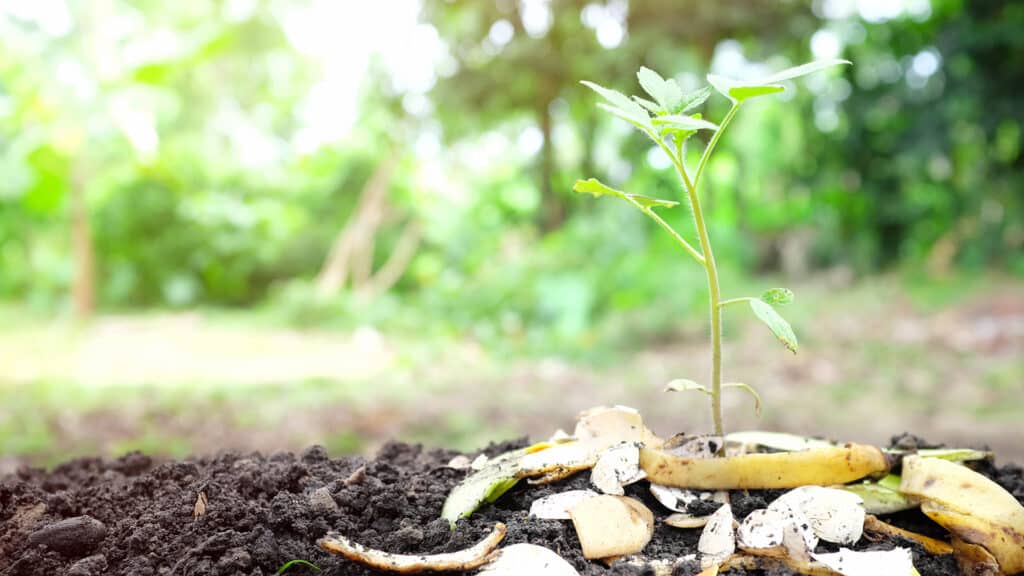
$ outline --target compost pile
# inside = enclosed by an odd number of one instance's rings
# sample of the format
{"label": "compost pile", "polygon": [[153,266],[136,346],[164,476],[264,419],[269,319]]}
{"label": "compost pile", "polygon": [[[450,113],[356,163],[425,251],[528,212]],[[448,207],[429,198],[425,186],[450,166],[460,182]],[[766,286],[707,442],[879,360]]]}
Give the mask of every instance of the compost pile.
{"label": "compost pile", "polygon": [[[420,556],[464,550],[487,538],[500,523],[507,528],[496,555],[516,544],[532,544],[552,550],[580,574],[710,574],[786,574],[797,573],[781,562],[769,565],[709,563],[696,552],[705,528],[675,528],[664,521],[681,513],[668,509],[646,480],[624,479],[623,494],[651,512],[651,533],[641,552],[596,561],[585,558],[575,521],[531,517],[531,507],[540,499],[574,490],[595,490],[591,472],[565,470],[548,478],[550,483],[508,482],[467,511],[460,507],[454,530],[441,511],[450,512],[450,495],[480,471],[485,459],[493,463],[509,452],[529,452],[527,439],[490,446],[478,454],[464,454],[399,443],[386,444],[371,461],[359,457],[330,459],[322,447],[313,446],[301,453],[245,454],[229,452],[206,458],[159,462],[137,452],[112,461],[80,458],[49,471],[26,469],[0,480],[0,575],[19,575],[261,575],[275,574],[289,560],[304,559],[322,568],[320,574],[353,576],[388,573],[325,551],[319,544],[329,532],[370,549]],[[923,576],[960,573],[955,555],[930,553],[919,541],[865,531],[864,536],[846,547],[822,540],[811,550],[820,556],[847,548],[855,551],[908,549],[915,569]],[[730,530],[756,511],[768,508],[787,490],[732,490],[727,508],[706,493],[681,508],[683,517],[711,519],[728,509]],[[885,523],[948,542],[949,533],[915,508],[883,516]],[[1019,466],[996,467],[989,459],[970,465],[1024,503],[1024,474]],[[893,439],[893,447],[906,451],[929,446],[910,435]],[[305,565],[290,565],[285,574],[319,573]],[[478,570],[447,572],[458,576]]]}

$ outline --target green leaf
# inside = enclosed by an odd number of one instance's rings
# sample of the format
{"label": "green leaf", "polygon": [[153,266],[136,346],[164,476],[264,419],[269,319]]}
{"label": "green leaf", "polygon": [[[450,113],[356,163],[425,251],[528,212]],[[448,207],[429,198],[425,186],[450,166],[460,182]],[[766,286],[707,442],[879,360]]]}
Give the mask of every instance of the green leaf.
{"label": "green leaf", "polygon": [[632,99],[653,114],[658,114],[664,112],[656,103],[640,97],[634,96],[633,95]]}
{"label": "green leaf", "polygon": [[317,571],[321,571],[320,567],[308,561],[300,559],[294,559],[287,562],[280,567],[275,573],[275,575],[280,575],[282,574],[291,567],[295,565],[303,565],[311,568]]}
{"label": "green leaf", "polygon": [[745,390],[753,396],[755,403],[755,412],[758,417],[760,417],[762,404],[761,398],[758,392],[752,387],[744,383],[724,383],[721,388],[739,388]]}
{"label": "green leaf", "polygon": [[645,67],[641,67],[637,74],[638,79],[642,87],[661,107],[665,111],[671,111],[678,107],[682,100],[683,96],[681,89],[677,83],[671,79],[667,80],[663,78],[656,72]]}
{"label": "green leaf", "polygon": [[680,114],[685,114],[701,106],[709,97],[713,91],[710,86],[705,86],[697,90],[688,93],[683,96],[679,108],[670,112]]}
{"label": "green leaf", "polygon": [[708,395],[712,395],[712,391],[705,386],[699,384],[692,380],[686,379],[674,379],[667,384],[664,388],[665,392],[673,391],[677,392],[694,391],[698,391]]}
{"label": "green leaf", "polygon": [[773,288],[764,292],[759,298],[764,302],[773,305],[783,305],[791,303],[795,297],[791,290],[784,288]]}
{"label": "green leaf", "polygon": [[608,195],[618,197],[625,200],[634,202],[639,205],[642,209],[650,209],[656,207],[672,208],[680,203],[668,200],[658,199],[636,194],[630,194],[617,190],[606,185],[594,178],[585,180],[577,180],[574,186],[573,190],[578,193],[589,193],[596,197]]}
{"label": "green leaf", "polygon": [[783,345],[792,352],[796,353],[798,346],[797,339],[789,323],[778,314],[772,306],[760,300],[750,300],[750,305],[754,313],[772,332]]}
{"label": "green leaf", "polygon": [[830,59],[828,60],[816,61],[787,69],[762,79],[749,81],[739,80],[712,74],[707,75],[708,82],[719,92],[731,100],[741,102],[750,98],[781,92],[786,88],[778,83],[808,75],[833,66],[852,63],[841,59]]}
{"label": "green leaf", "polygon": [[690,116],[682,115],[666,115],[657,117],[652,120],[654,124],[661,127],[687,131],[694,131],[704,129],[714,131],[718,130],[718,126],[711,122]]}
{"label": "green leaf", "polygon": [[863,500],[865,511],[870,514],[889,514],[911,509],[918,505],[917,501],[902,494],[898,489],[901,478],[897,475],[891,474],[880,480],[876,481],[866,481],[862,483],[839,486],[838,488],[857,495]]}
{"label": "green leaf", "polygon": [[762,80],[762,84],[772,84],[804,76],[811,74],[824,69],[839,65],[852,65],[852,62],[844,59],[830,59],[826,60],[820,60],[789,68],[772,75]]}
{"label": "green leaf", "polygon": [[746,82],[712,74],[707,74],[707,81],[720,93],[733,101],[740,102],[753,97],[781,92],[785,89],[780,85],[763,85],[757,82]]}
{"label": "green leaf", "polygon": [[650,117],[644,107],[617,91],[609,89],[588,81],[581,81],[582,84],[595,91],[609,103],[605,105],[599,104],[602,108],[643,129],[651,129]]}

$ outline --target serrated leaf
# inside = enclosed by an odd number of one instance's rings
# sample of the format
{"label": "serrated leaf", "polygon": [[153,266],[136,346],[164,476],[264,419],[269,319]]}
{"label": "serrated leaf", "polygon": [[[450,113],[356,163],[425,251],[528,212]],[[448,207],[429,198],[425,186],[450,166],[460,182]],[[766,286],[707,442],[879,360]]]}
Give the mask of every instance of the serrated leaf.
{"label": "serrated leaf", "polygon": [[674,113],[685,114],[701,106],[709,97],[713,91],[710,86],[705,86],[697,90],[688,93],[683,96],[678,109],[671,111]]}
{"label": "serrated leaf", "polygon": [[683,97],[681,89],[677,83],[671,79],[664,79],[656,72],[645,67],[641,67],[637,74],[638,79],[642,87],[661,107],[665,111],[672,111],[679,105]]}
{"label": "serrated leaf", "polygon": [[656,103],[640,97],[634,96],[633,95],[632,99],[653,114],[658,114],[664,111]]}
{"label": "serrated leaf", "polygon": [[600,107],[641,128],[651,129],[650,117],[644,107],[614,89],[609,89],[588,81],[581,81],[582,84],[595,91],[611,105],[603,105],[599,104]]}
{"label": "serrated leaf", "polygon": [[577,180],[574,186],[573,190],[578,193],[589,193],[596,197],[608,195],[618,197],[628,201],[632,201],[639,205],[642,209],[650,209],[656,207],[661,207],[670,208],[679,204],[678,202],[654,198],[637,194],[631,194],[609,187],[593,177],[586,180]]}
{"label": "serrated leaf", "polygon": [[719,92],[733,101],[740,102],[750,98],[782,92],[785,88],[778,83],[807,75],[833,66],[852,63],[841,59],[832,59],[827,60],[817,61],[786,69],[770,76],[757,80],[745,81],[712,74],[707,75],[708,82]]}
{"label": "serrated leaf", "polygon": [[773,288],[764,292],[759,298],[764,302],[773,305],[782,305],[791,303],[795,297],[791,290],[784,288]]}
{"label": "serrated leaf", "polygon": [[721,388],[737,388],[745,390],[753,396],[755,403],[755,412],[758,417],[760,417],[762,404],[761,398],[758,392],[752,387],[744,383],[724,383]]}
{"label": "serrated leaf", "polygon": [[673,391],[677,392],[698,391],[708,395],[712,395],[712,391],[705,386],[688,379],[674,379],[667,384],[664,388],[665,392]]}
{"label": "serrated leaf", "polygon": [[653,119],[653,123],[660,127],[688,131],[696,131],[702,129],[714,131],[718,130],[718,126],[711,122],[690,116],[673,114],[671,115],[660,116]]}
{"label": "serrated leaf", "polygon": [[777,313],[772,306],[760,300],[750,300],[749,303],[754,313],[772,332],[783,345],[792,352],[796,353],[798,346],[797,339],[789,323]]}

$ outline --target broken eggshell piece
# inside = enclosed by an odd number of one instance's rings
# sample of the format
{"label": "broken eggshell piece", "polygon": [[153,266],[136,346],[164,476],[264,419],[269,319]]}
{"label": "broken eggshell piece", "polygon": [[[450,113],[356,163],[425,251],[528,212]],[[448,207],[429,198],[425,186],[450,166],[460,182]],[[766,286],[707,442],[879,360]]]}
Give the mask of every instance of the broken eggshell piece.
{"label": "broken eggshell piece", "polygon": [[569,509],[587,499],[600,495],[592,490],[570,490],[534,500],[530,509],[529,515],[539,519],[554,520],[570,520]]}
{"label": "broken eggshell piece", "polygon": [[496,558],[482,568],[479,574],[490,576],[519,576],[527,574],[534,574],[542,576],[579,576],[578,571],[563,558],[553,551],[545,547],[526,543],[521,543],[508,546],[499,550]]}
{"label": "broken eggshell piece", "polygon": [[633,483],[645,478],[645,473],[639,469],[639,448],[637,444],[627,442],[606,449],[600,453],[591,472],[591,483],[603,493],[613,495],[624,495],[623,486]]}
{"label": "broken eggshell piece", "polygon": [[844,576],[875,576],[879,575],[894,576],[910,576],[917,573],[913,566],[911,550],[899,547],[890,550],[855,551],[841,547],[838,552],[830,553],[812,554],[813,559]]}
{"label": "broken eggshell piece", "polygon": [[641,551],[653,535],[654,521],[653,513],[638,500],[622,496],[601,495],[584,500],[570,509],[569,513],[580,541],[584,558],[589,559],[598,559],[633,554]]}
{"label": "broken eggshell piece", "polygon": [[830,542],[849,545],[855,543],[861,538],[865,517],[863,501],[858,495],[842,490],[817,486],[803,486],[789,491],[778,498],[770,505],[769,509],[782,510],[787,507],[800,511],[810,523],[810,527],[818,538]]}
{"label": "broken eggshell piece", "polygon": [[709,519],[701,534],[698,544],[698,549],[701,567],[706,569],[711,566],[716,566],[724,562],[735,550],[735,539],[734,522],[730,504],[723,504]]}

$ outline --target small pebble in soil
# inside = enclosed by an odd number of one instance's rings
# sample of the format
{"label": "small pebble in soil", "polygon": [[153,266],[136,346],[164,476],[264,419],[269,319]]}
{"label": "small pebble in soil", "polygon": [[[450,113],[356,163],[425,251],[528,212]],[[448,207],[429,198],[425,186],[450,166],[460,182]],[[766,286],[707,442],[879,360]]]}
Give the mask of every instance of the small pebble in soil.
{"label": "small pebble in soil", "polygon": [[309,494],[309,501],[312,511],[322,514],[333,514],[338,512],[338,506],[327,487],[320,487]]}
{"label": "small pebble in soil", "polygon": [[30,544],[34,546],[44,546],[67,556],[81,556],[91,551],[106,537],[107,531],[106,526],[98,520],[89,516],[80,516],[51,523],[30,534],[29,539]]}

